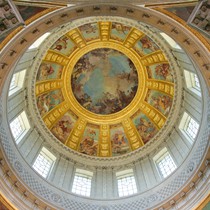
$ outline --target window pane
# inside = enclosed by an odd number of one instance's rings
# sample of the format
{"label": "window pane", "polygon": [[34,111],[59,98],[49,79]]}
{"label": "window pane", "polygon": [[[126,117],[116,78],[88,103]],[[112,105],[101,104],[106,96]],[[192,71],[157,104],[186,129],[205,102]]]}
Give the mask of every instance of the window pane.
{"label": "window pane", "polygon": [[30,124],[29,124],[27,116],[24,110],[23,112],[10,123],[10,127],[11,131],[17,145],[20,142],[23,137],[27,132],[30,128]]}
{"label": "window pane", "polygon": [[21,89],[23,87],[25,76],[26,71],[25,69],[21,71],[14,74],[13,75],[12,79],[10,83],[9,92],[9,96],[13,94],[17,91]]}
{"label": "window pane", "polygon": [[169,45],[173,48],[181,49],[181,47],[170,37],[166,34],[162,32],[159,34],[167,41]]}
{"label": "window pane", "polygon": [[194,87],[199,90],[200,90],[200,85],[199,80],[196,74],[192,75],[194,76]]}
{"label": "window pane", "polygon": [[14,89],[17,85],[16,79],[17,80],[16,78],[17,74],[14,74],[11,81],[9,90],[10,90]]}
{"label": "window pane", "polygon": [[30,49],[36,48],[40,46],[42,43],[50,34],[49,32],[48,32],[44,34],[33,43],[29,48]]}
{"label": "window pane", "polygon": [[167,152],[161,156],[156,162],[159,169],[161,173],[161,174],[164,178],[171,174],[176,168],[176,166],[172,158],[168,152]]}
{"label": "window pane", "polygon": [[[129,170],[125,171],[117,172],[116,176],[117,176],[118,189],[119,197],[131,195],[137,193],[137,188],[135,180],[133,173],[133,171],[132,170]],[[125,172],[124,174],[122,173]]]}
{"label": "window pane", "polygon": [[51,154],[52,155],[48,155],[50,154],[49,150],[47,153],[44,151],[48,149],[44,148],[40,153],[36,159],[36,160],[33,165],[33,168],[41,175],[45,178],[47,177],[53,164],[55,161],[55,156]]}
{"label": "window pane", "polygon": [[10,123],[10,127],[14,138],[17,140],[22,133],[26,130],[23,123],[22,124],[21,119],[22,118],[18,117]]}
{"label": "window pane", "polygon": [[184,74],[187,88],[196,94],[200,96],[201,96],[200,82],[199,81],[197,74],[191,72],[187,70],[184,70]]}
{"label": "window pane", "polygon": [[194,139],[196,136],[199,128],[199,124],[192,118],[190,118],[190,119],[187,126],[186,131],[189,136]]}
{"label": "window pane", "polygon": [[73,183],[72,192],[80,195],[86,196],[90,196],[91,190],[91,181],[92,177],[85,174],[83,174],[75,173],[74,181]]}

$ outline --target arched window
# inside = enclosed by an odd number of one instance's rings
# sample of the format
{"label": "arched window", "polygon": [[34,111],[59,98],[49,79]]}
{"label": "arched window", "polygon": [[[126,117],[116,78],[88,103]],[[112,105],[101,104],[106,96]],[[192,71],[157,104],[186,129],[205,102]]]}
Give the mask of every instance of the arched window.
{"label": "arched window", "polygon": [[187,88],[198,95],[201,96],[201,92],[199,79],[198,78],[196,74],[186,70],[184,70],[185,80]]}
{"label": "arched window", "polygon": [[10,123],[10,128],[16,143],[18,144],[30,128],[30,125],[27,117],[25,111],[24,111]]}
{"label": "arched window", "polygon": [[121,197],[131,195],[137,193],[137,188],[135,179],[134,174],[132,169],[127,169],[129,170],[120,171],[116,173],[118,187],[118,191],[119,197]]}
{"label": "arched window", "polygon": [[93,175],[93,173],[92,172],[81,169],[76,169],[76,173],[75,174],[72,188],[72,192],[79,195],[86,196],[90,196],[91,192],[91,182]]}
{"label": "arched window", "polygon": [[183,115],[183,116],[180,123],[179,128],[185,136],[189,141],[191,143],[193,143],[196,136],[198,132],[199,126],[199,125],[190,115],[185,112]]}
{"label": "arched window", "polygon": [[181,49],[181,47],[169,36],[165,33],[161,32],[160,34],[168,43],[172,48]]}
{"label": "arched window", "polygon": [[43,147],[37,157],[33,165],[33,167],[39,174],[45,178],[47,178],[49,175],[50,171],[51,171],[54,164],[56,160],[56,157],[48,150],[44,147]]}
{"label": "arched window", "polygon": [[33,43],[29,48],[30,49],[38,48],[42,43],[50,34],[50,32],[48,32],[44,34]]}
{"label": "arched window", "polygon": [[9,92],[9,96],[10,96],[19,90],[23,87],[25,77],[26,69],[23,70],[14,74],[10,83]]}
{"label": "arched window", "polygon": [[177,167],[173,159],[170,154],[167,150],[167,148],[163,148],[159,153],[155,155],[153,159],[158,170],[161,176],[161,177],[165,178],[171,174]]}

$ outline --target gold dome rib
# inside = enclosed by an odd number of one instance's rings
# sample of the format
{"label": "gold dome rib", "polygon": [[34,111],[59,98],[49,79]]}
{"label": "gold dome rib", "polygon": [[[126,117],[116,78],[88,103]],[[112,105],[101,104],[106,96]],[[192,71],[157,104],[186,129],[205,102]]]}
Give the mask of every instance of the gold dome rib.
{"label": "gold dome rib", "polygon": [[166,94],[171,97],[175,96],[174,95],[174,84],[170,82],[165,81],[157,80],[148,79],[146,82],[146,87],[149,89],[153,90],[157,90]]}
{"label": "gold dome rib", "polygon": [[83,135],[87,122],[85,119],[81,118],[79,119],[78,119],[71,133],[65,143],[65,145],[71,148],[72,149],[77,150],[79,149],[79,145],[81,141]]}
{"label": "gold dome rib", "polygon": [[75,29],[73,30],[72,30],[66,34],[77,46],[78,48],[82,48],[86,45],[86,41],[84,37],[82,35],[79,29]]}
{"label": "gold dome rib", "polygon": [[59,120],[59,118],[67,112],[70,108],[69,103],[68,103],[65,101],[61,103],[47,113],[43,118],[43,120],[48,128],[51,129],[55,123]]}
{"label": "gold dome rib", "polygon": [[145,66],[149,66],[154,64],[158,64],[166,62],[168,62],[168,61],[164,54],[161,50],[156,51],[154,52],[144,56],[140,59],[143,65]]}
{"label": "gold dome rib", "polygon": [[143,102],[139,104],[140,108],[140,109],[153,123],[158,129],[161,129],[164,124],[166,120],[166,118],[163,114],[158,111],[152,106],[146,102]]}
{"label": "gold dome rib", "polygon": [[122,122],[125,132],[127,135],[129,142],[130,145],[132,150],[135,150],[143,146],[144,144],[144,143],[142,139],[130,118],[126,118],[128,119],[123,120],[123,122]]}
{"label": "gold dome rib", "polygon": [[132,28],[124,41],[123,44],[125,47],[130,48],[134,47],[134,46],[139,39],[145,35],[144,33],[134,28]]}
{"label": "gold dome rib", "polygon": [[107,157],[111,156],[111,149],[110,134],[110,130],[109,125],[101,125],[100,128],[99,141],[98,152],[98,156],[103,157]]}
{"label": "gold dome rib", "polygon": [[59,89],[63,87],[63,80],[58,79],[56,80],[49,80],[41,81],[36,83],[35,91],[36,93],[36,97],[38,97],[38,96],[47,92],[49,92],[53,90]]}
{"label": "gold dome rib", "polygon": [[43,60],[46,61],[53,62],[64,66],[68,64],[69,63],[69,59],[68,57],[64,55],[59,53],[59,52],[52,50],[49,49]]}
{"label": "gold dome rib", "polygon": [[103,41],[108,41],[110,39],[111,29],[111,22],[107,22],[109,21],[105,22],[100,22],[98,23],[99,27],[99,32],[100,40]]}

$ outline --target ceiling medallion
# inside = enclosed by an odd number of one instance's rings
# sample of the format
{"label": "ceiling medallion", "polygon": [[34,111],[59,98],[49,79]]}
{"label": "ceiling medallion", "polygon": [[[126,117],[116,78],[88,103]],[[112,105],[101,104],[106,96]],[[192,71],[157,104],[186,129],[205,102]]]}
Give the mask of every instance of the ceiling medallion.
{"label": "ceiling medallion", "polygon": [[174,81],[172,71],[165,55],[156,43],[149,37],[138,29],[124,24],[110,21],[100,21],[98,22],[88,23],[71,30],[57,40],[50,48],[43,59],[38,71],[36,81],[36,93],[37,107],[42,118],[46,125],[56,138],[64,144],[72,149],[84,154],[93,156],[106,157],[117,156],[129,153],[143,146],[153,138],[164,125],[171,109],[174,95]]}
{"label": "ceiling medallion", "polygon": [[105,115],[115,113],[120,111],[127,106],[131,102],[135,95],[137,90],[138,84],[138,78],[137,71],[132,61],[119,51],[108,48],[100,48],[89,52],[82,56],[79,60],[74,67],[71,77],[71,81],[72,91],[76,99],[80,104],[84,108],[96,114],[101,114]]}

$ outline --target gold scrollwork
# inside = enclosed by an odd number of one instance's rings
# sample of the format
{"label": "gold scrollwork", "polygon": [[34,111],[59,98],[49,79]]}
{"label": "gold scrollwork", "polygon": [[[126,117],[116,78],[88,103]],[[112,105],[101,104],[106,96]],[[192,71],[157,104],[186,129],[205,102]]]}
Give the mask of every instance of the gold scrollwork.
{"label": "gold scrollwork", "polygon": [[71,39],[78,47],[79,48],[83,48],[86,44],[86,42],[81,33],[79,30],[80,29],[74,29],[67,33],[67,36],[71,38]]}

